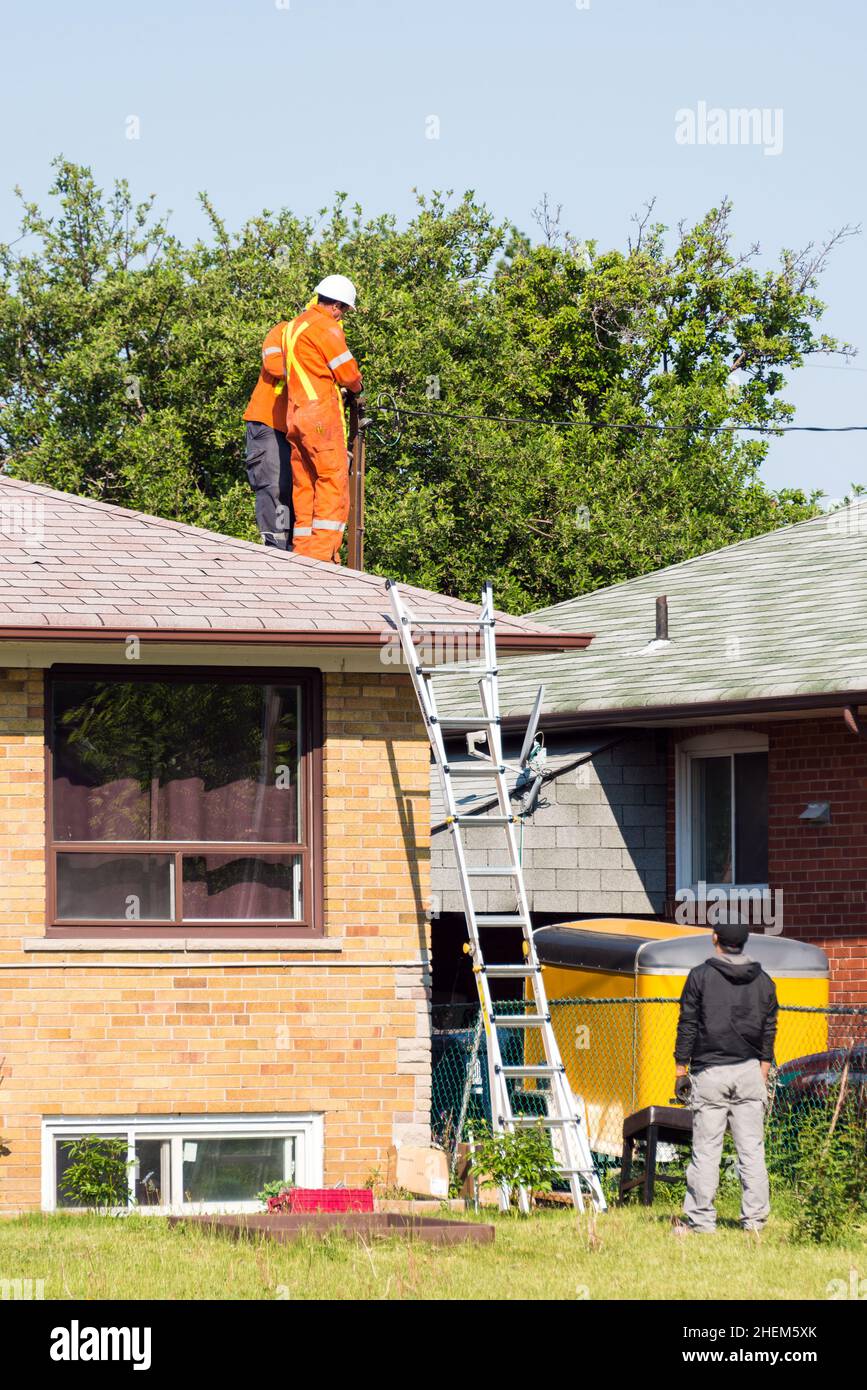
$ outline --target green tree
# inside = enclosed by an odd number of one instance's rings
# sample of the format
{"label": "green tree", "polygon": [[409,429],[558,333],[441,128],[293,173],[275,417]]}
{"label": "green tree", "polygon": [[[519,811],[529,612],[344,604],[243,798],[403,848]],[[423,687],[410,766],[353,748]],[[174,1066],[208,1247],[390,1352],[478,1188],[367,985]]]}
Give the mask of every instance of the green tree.
{"label": "green tree", "polygon": [[86,168],[58,159],[50,214],[23,200],[21,239],[0,252],[0,459],[15,476],[253,539],[257,535],[243,465],[242,411],[256,377],[260,341],[271,324],[302,309],[316,280],[329,270],[349,273],[360,286],[361,307],[349,326],[349,339],[362,365],[373,428],[368,442],[367,567],[464,597],[476,598],[481,580],[493,575],[501,607],[521,612],[811,515],[817,500],[796,489],[771,493],[758,477],[769,439],[718,430],[720,426],[778,427],[792,415],[783,395],[787,375],[811,353],[843,350],[816,329],[824,306],[815,294],[822,267],[840,234],[822,247],[783,253],[777,270],[759,270],[755,252],[735,253],[728,202],[672,237],[646,214],[625,251],[606,251],[563,234],[546,211],[541,245],[497,218],[471,194],[418,196],[416,215],[402,228],[388,215],[369,220],[341,194],[315,218],[265,211],[231,234],[204,195],[209,235],[185,248],[149,199],[137,204],[122,181],[105,195]]}

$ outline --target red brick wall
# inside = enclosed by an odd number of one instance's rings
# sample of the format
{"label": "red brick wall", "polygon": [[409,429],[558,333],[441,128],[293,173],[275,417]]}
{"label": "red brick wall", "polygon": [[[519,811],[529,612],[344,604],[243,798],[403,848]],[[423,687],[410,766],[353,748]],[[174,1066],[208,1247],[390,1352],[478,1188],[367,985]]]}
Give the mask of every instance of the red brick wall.
{"label": "red brick wall", "polygon": [[[769,738],[769,882],[771,890],[783,890],[784,934],[810,941],[827,952],[831,963],[831,998],[834,1003],[867,1004],[867,742],[852,736],[840,716],[739,724],[737,728],[759,730]],[[672,899],[675,891],[675,751],[677,743],[696,734],[723,730],[732,726],[712,725],[670,731],[668,764],[667,865],[668,896]],[[822,827],[798,820],[808,801],[830,801],[831,823]]]}

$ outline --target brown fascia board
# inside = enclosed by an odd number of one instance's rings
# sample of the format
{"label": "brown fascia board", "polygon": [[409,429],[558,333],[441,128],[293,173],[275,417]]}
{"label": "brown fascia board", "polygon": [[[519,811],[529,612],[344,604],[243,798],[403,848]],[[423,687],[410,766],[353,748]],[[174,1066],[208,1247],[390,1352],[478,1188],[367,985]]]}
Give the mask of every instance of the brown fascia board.
{"label": "brown fascia board", "polygon": [[[706,722],[722,716],[741,715],[745,717],[757,717],[763,714],[808,712],[815,709],[840,708],[850,705],[857,706],[867,704],[867,690],[842,691],[812,694],[652,706],[635,706],[543,714],[542,721],[546,731],[597,728],[629,724],[639,727],[649,724],[664,724],[683,720]],[[504,716],[501,721],[504,729],[521,729],[526,726],[527,714]]]}
{"label": "brown fascia board", "polygon": [[[131,634],[146,642],[184,642],[193,645],[203,643],[277,645],[377,649],[383,645],[382,633],[337,629],[302,631],[274,631],[226,629],[159,629],[147,628],[137,631],[132,622],[123,629],[61,627],[0,627],[0,641],[125,641]],[[552,633],[516,632],[499,635],[497,643],[499,653],[534,653],[549,654],[586,648],[592,640],[592,634]],[[456,631],[464,625],[458,619]]]}

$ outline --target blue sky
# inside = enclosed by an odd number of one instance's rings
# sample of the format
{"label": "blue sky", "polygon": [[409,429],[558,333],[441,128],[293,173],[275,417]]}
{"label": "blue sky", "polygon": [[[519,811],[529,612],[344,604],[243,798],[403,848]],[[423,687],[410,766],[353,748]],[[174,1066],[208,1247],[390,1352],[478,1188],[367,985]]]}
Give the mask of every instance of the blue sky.
{"label": "blue sky", "polygon": [[[442,0],[425,4],[387,0],[94,0],[6,0],[0,117],[4,134],[0,188],[0,240],[12,239],[19,221],[13,185],[39,200],[48,185],[55,153],[91,165],[102,184],[124,175],[138,196],[156,192],[177,233],[187,239],[204,230],[195,194],[205,188],[232,227],[267,206],[311,213],[344,189],[372,215],[389,209],[405,219],[413,208],[412,188],[473,189],[494,211],[534,232],[531,213],[544,192],[563,207],[563,224],[577,236],[623,246],[633,214],[655,195],[657,217],[670,224],[695,219],[727,193],[735,202],[735,230],[743,247],[757,240],[769,262],[781,246],[799,247],[844,224],[866,223],[864,86],[867,69],[867,9],[856,0],[577,0]],[[802,424],[867,424],[867,236],[848,241],[834,256],[823,281],[826,330],[852,342],[863,354],[847,369],[836,359],[807,366],[788,389]],[[773,445],[763,473],[770,486],[801,485],[841,497],[852,480],[867,483],[867,435],[789,436]],[[767,155],[761,143],[679,144],[676,112],[755,107],[782,114],[782,149]],[[127,139],[129,116],[139,119],[139,139]],[[428,139],[431,115],[439,119],[439,139]]]}

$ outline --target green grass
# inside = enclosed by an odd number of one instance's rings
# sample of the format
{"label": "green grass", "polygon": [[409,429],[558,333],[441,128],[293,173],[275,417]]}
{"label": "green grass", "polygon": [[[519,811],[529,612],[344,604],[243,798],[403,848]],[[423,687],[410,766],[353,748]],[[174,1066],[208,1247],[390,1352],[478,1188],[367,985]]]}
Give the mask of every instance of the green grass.
{"label": "green grass", "polygon": [[497,1225],[494,1246],[438,1247],[389,1239],[369,1243],[332,1236],[284,1247],[267,1241],[237,1243],[190,1226],[172,1229],[162,1218],[36,1215],[0,1222],[0,1279],[43,1279],[46,1299],[468,1299],[827,1299],[830,1280],[849,1281],[852,1268],[867,1276],[867,1232],[859,1231],[837,1247],[817,1249],[790,1245],[786,1215],[777,1211],[760,1239],[743,1234],[734,1223],[734,1198],[721,1201],[721,1229],[715,1237],[673,1236],[670,1227],[671,1207],[615,1209],[594,1220],[566,1211],[539,1211],[530,1218],[484,1214]]}

